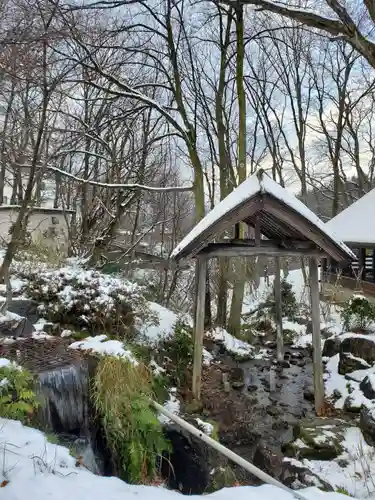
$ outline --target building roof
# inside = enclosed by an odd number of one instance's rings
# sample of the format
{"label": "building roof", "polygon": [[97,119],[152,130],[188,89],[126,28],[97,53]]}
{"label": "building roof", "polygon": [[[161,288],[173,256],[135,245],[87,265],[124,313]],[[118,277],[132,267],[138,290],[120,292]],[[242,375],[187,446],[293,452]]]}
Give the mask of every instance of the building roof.
{"label": "building roof", "polygon": [[347,246],[308,208],[291,193],[271,179],[264,171],[261,170],[249,177],[208,213],[185,237],[172,252],[171,258],[179,259],[195,255],[214,239],[220,233],[232,227],[239,222],[244,222],[250,226],[255,227],[256,219],[259,219],[260,231],[267,239],[276,240],[282,244],[295,240],[313,243],[337,261],[353,259],[355,256]]}
{"label": "building roof", "polygon": [[[35,207],[31,207],[31,212],[36,212],[50,214],[48,213],[54,214],[52,213],[69,214],[74,214],[75,212],[74,210],[59,208],[36,207]],[[15,211],[19,209],[21,205],[0,205],[0,211]]]}
{"label": "building roof", "polygon": [[354,246],[358,243],[361,246],[375,247],[375,189],[373,189],[366,194],[326,223],[326,226],[337,234],[344,242]]}

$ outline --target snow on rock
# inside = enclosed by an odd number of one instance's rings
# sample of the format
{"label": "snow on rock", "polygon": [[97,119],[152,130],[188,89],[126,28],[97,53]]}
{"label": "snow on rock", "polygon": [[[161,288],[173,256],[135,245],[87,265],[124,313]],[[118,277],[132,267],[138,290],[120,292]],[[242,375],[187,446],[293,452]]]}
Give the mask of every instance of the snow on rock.
{"label": "snow on rock", "polygon": [[13,369],[22,370],[22,366],[21,368],[16,362],[8,360],[9,359],[4,358],[0,358],[0,368],[9,368]]}
{"label": "snow on rock", "polygon": [[198,426],[206,435],[211,436],[214,430],[214,427],[211,423],[207,422],[204,421],[199,418],[194,419],[196,420]]}
{"label": "snow on rock", "polygon": [[240,340],[233,336],[224,329],[220,327],[215,328],[206,333],[210,337],[214,340],[222,343],[226,350],[231,353],[238,356],[251,356],[254,352],[254,347],[244,341]]}
{"label": "snow on rock", "polygon": [[306,467],[320,478],[330,484],[334,489],[343,488],[356,498],[374,498],[375,492],[375,449],[367,444],[360,430],[356,427],[349,427],[344,434],[344,440],[340,443],[344,451],[335,459],[331,461],[311,460],[305,459],[300,462],[294,459],[285,459],[297,465]]}
{"label": "snow on rock", "polygon": [[[181,493],[154,486],[130,485],[115,477],[96,476],[84,467],[76,467],[76,459],[71,456],[67,448],[49,443],[41,431],[23,426],[19,421],[0,419],[0,484],[4,485],[0,496],[6,500],[25,500],[25,494],[31,500],[63,500],[67,498],[85,500],[99,500],[104,498],[112,500],[178,500],[182,498]],[[205,495],[206,500],[231,500],[234,494],[240,500],[275,500],[294,500],[293,494],[273,486],[264,485],[257,487],[247,487],[226,488],[211,494]],[[326,493],[314,488],[306,488],[300,492],[308,500],[344,500],[348,497],[334,493]],[[192,500],[199,500],[202,496],[191,496]]]}
{"label": "snow on rock", "polygon": [[90,336],[83,340],[72,343],[69,347],[70,349],[86,350],[100,355],[104,355],[115,356],[120,358],[124,358],[131,362],[134,366],[138,364],[137,360],[134,358],[130,350],[125,349],[123,343],[117,340],[107,340],[107,335],[99,335],[92,337]]}
{"label": "snow on rock", "polygon": [[[164,408],[170,412],[175,415],[178,415],[180,412],[180,402],[176,396],[177,390],[176,388],[170,388],[169,391],[169,399],[163,404]],[[161,423],[163,424],[170,423],[171,421],[172,420],[163,414],[159,414],[158,418]]]}

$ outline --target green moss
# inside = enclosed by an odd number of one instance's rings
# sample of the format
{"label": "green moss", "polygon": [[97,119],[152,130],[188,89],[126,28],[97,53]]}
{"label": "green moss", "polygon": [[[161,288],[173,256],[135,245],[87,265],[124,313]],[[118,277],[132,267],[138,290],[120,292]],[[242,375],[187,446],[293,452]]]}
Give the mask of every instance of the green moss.
{"label": "green moss", "polygon": [[45,433],[45,436],[48,442],[52,444],[57,445],[60,443],[59,438],[56,434],[52,433]]}

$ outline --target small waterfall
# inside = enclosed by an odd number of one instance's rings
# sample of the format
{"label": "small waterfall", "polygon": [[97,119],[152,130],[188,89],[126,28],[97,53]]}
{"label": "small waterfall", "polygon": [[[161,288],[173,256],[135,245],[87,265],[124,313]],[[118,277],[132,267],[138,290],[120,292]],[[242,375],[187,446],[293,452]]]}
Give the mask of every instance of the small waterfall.
{"label": "small waterfall", "polygon": [[40,393],[43,400],[42,409],[43,415],[42,417],[47,427],[55,432],[72,433],[79,435],[85,435],[88,427],[88,395],[89,379],[87,369],[83,364],[73,364],[42,372],[39,375],[39,381]]}
{"label": "small waterfall", "polygon": [[40,418],[45,429],[58,434],[60,443],[70,448],[75,456],[80,458],[84,466],[96,474],[100,474],[100,468],[93,449],[90,428],[89,385],[89,375],[87,366],[82,363],[78,363],[50,369],[39,373],[38,378],[38,389],[41,401]]}

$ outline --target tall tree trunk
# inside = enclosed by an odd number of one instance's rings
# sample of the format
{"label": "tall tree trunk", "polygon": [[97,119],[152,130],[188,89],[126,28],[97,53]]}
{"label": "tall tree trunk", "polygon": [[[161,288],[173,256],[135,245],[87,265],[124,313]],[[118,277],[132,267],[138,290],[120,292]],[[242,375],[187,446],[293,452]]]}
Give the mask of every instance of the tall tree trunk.
{"label": "tall tree trunk", "polygon": [[[243,6],[239,5],[236,10],[236,26],[237,48],[236,73],[237,97],[238,101],[239,115],[238,148],[238,162],[237,171],[239,184],[246,179],[246,102],[244,86],[244,33]],[[228,330],[234,335],[239,335],[241,328],[241,315],[244,295],[245,281],[245,267],[243,259],[237,259],[235,266],[235,273],[230,314],[228,325]],[[244,237],[244,226],[240,227],[240,238]]]}

